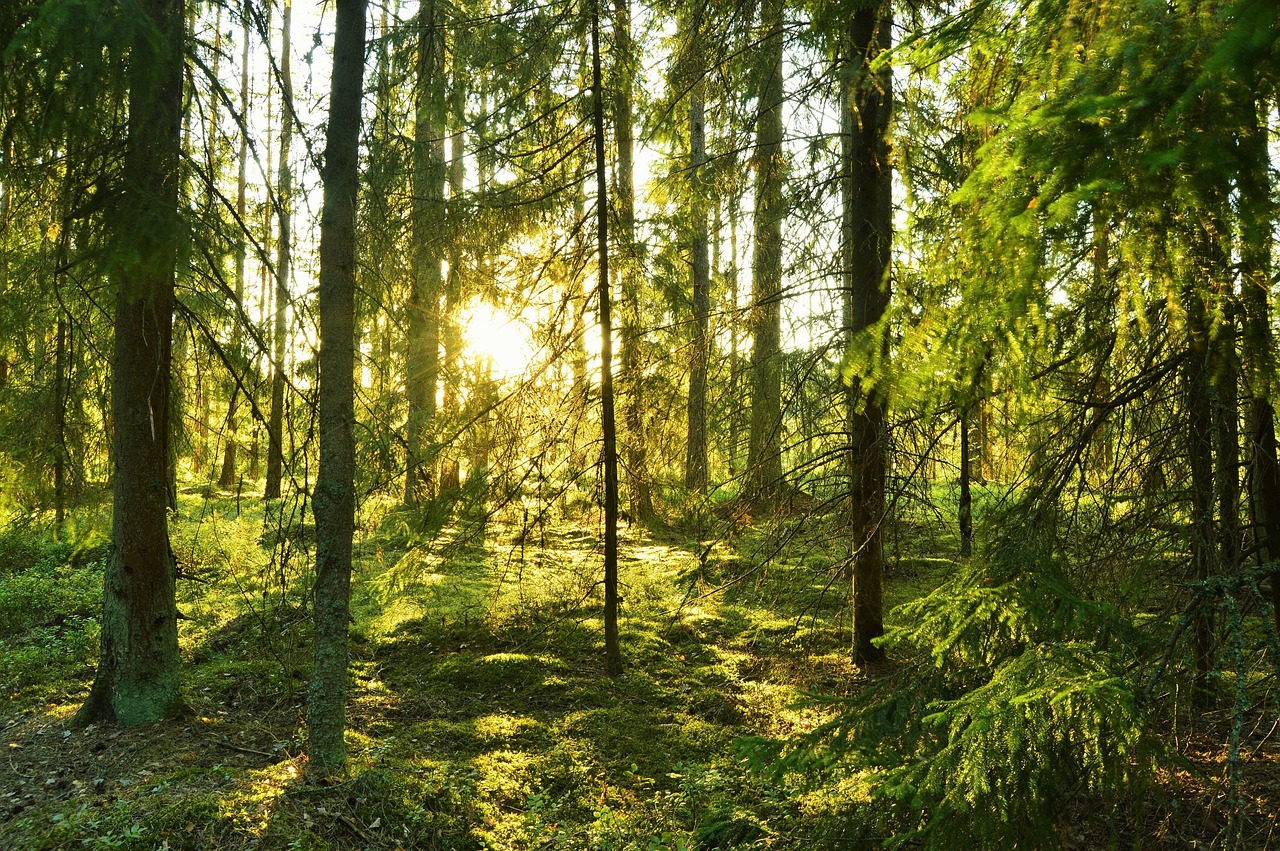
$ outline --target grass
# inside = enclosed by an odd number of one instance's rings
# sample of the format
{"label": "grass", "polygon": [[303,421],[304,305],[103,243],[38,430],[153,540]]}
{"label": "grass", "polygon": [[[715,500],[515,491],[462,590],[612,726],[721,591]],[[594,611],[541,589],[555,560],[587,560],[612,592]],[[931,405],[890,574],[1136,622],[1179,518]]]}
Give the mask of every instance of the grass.
{"label": "grass", "polygon": [[[785,738],[816,728],[837,704],[806,701],[806,695],[849,696],[869,683],[848,661],[849,627],[843,564],[849,552],[837,519],[784,517],[727,525],[717,536],[688,529],[624,530],[621,552],[623,676],[603,674],[599,520],[574,516],[532,526],[524,516],[408,512],[384,501],[364,503],[355,544],[348,776],[334,785],[314,785],[305,774],[305,702],[310,666],[309,596],[315,534],[293,501],[263,502],[184,493],[171,527],[179,570],[180,636],[191,719],[148,727],[70,729],[68,722],[87,694],[97,653],[104,528],[81,519],[72,543],[53,544],[29,528],[0,533],[0,722],[7,760],[0,764],[0,847],[10,849],[112,848],[267,849],[798,849],[875,848],[892,825],[870,797],[874,779],[862,769],[838,771],[817,787],[752,771],[742,742],[751,737]],[[1187,760],[1162,772],[1155,805],[1121,801],[1157,849],[1218,837],[1229,710],[1218,709],[1163,732]],[[903,512],[886,535],[886,610],[927,594],[955,572],[958,540],[943,513]],[[1274,818],[1274,715],[1265,710],[1249,721],[1246,812],[1253,847],[1268,847]],[[1116,847],[1116,829],[1092,803],[1074,806],[1071,847]],[[919,661],[904,651],[886,673],[887,683]],[[1251,689],[1272,693],[1265,665],[1251,674]]]}
{"label": "grass", "polygon": [[[791,706],[805,689],[847,691],[858,676],[847,661],[842,587],[831,582],[843,554],[820,534],[754,529],[717,542],[628,530],[622,545],[622,640],[627,670],[619,679],[604,676],[599,581],[600,542],[596,523],[566,520],[534,530],[496,518],[416,526],[414,516],[366,504],[356,547],[349,779],[335,786],[310,786],[304,778],[304,707],[310,640],[306,608],[313,540],[305,531],[276,535],[295,507],[186,494],[172,528],[180,571],[181,638],[192,719],[150,728],[69,732],[65,726],[88,690],[96,649],[102,551],[33,544],[30,534],[1,540],[0,641],[6,684],[0,712],[14,775],[0,785],[0,844],[7,848],[315,848],[564,849],[805,848],[812,833],[795,790],[769,783],[749,770],[733,745],[744,734],[780,735],[812,726],[815,712]],[[940,578],[947,563],[909,554],[891,588],[914,594]]]}

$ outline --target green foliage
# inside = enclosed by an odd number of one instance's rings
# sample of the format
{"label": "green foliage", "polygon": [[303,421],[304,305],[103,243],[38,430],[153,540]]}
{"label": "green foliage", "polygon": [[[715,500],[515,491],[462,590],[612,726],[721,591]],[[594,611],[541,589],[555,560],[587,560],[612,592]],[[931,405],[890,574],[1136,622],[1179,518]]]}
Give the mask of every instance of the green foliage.
{"label": "green foliage", "polygon": [[7,687],[0,695],[0,706],[25,694],[27,699],[56,687],[60,680],[83,673],[85,660],[92,657],[98,646],[103,577],[100,550],[88,553],[90,560],[83,564],[71,545],[46,542],[34,536],[12,531],[0,537],[0,681]]}
{"label": "green foliage", "polygon": [[0,538],[0,638],[17,636],[34,628],[61,625],[69,619],[87,619],[99,615],[102,591],[102,567],[100,563],[82,565],[73,561],[74,550],[70,545],[42,543],[37,539],[21,540],[20,536],[11,534]]}
{"label": "green foliage", "polygon": [[853,780],[873,804],[853,808],[868,830],[891,833],[893,845],[918,842],[929,848],[1058,847],[1071,800],[1111,801],[1140,793],[1154,766],[1154,739],[1148,731],[1132,669],[1133,650],[1124,640],[1128,630],[1110,608],[1089,600],[1068,580],[1062,563],[1045,546],[1032,518],[1025,516],[1018,529],[931,593],[896,610],[900,625],[890,630],[884,644],[919,660],[879,686],[851,699],[825,702],[836,717],[789,745],[756,741],[749,749],[757,758],[783,756],[779,768],[810,770],[819,778]]}

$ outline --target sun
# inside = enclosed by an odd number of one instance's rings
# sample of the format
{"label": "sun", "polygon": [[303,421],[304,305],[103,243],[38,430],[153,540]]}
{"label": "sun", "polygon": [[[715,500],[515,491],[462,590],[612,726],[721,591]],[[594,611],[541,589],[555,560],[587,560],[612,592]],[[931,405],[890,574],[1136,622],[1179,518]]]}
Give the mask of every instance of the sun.
{"label": "sun", "polygon": [[492,377],[499,379],[519,376],[529,368],[534,355],[532,337],[528,325],[486,301],[476,297],[460,313],[465,358],[478,362],[489,361]]}

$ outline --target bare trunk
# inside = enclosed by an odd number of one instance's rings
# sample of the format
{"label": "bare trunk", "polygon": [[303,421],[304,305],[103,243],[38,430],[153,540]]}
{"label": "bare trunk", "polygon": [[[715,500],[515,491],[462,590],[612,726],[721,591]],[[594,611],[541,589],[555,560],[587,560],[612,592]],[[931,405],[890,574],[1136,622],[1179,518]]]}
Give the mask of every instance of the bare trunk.
{"label": "bare trunk", "polygon": [[763,0],[761,7],[761,33],[756,145],[755,228],[751,325],[753,341],[751,414],[748,447],[747,496],[755,510],[765,513],[775,507],[782,484],[781,431],[781,365],[782,221],[785,215],[783,196],[784,153],[783,146],[783,98],[784,3],[780,0]]}
{"label": "bare trunk", "polygon": [[114,461],[112,545],[105,573],[100,658],[93,688],[77,716],[77,722],[147,723],[177,716],[186,710],[181,697],[174,568],[167,531],[170,368],[176,261],[180,231],[177,212],[181,156],[183,56],[183,4],[178,0],[149,0],[143,6],[159,37],[152,74],[137,74],[129,96],[128,140],[125,156],[123,191],[128,202],[120,206],[146,225],[122,220],[122,238],[132,242],[137,260],[119,277],[116,297],[113,372]]}
{"label": "bare trunk", "polygon": [[[891,75],[888,68],[872,73],[869,64],[890,47],[892,21],[889,3],[884,2],[878,7],[861,7],[852,15],[848,62],[850,74],[843,100],[847,113],[844,120],[844,237],[847,266],[848,332],[851,339],[876,330],[888,306],[892,229],[892,181],[889,157],[888,128],[892,106]],[[850,447],[853,650],[855,661],[862,664],[883,660],[884,652],[872,642],[883,634],[883,529],[886,516],[885,490],[888,434],[886,400],[878,389],[864,387],[856,374],[849,383],[846,399]],[[887,353],[887,336],[880,340],[883,355]]]}
{"label": "bare trunk", "polygon": [[336,0],[337,17],[323,175],[324,195],[320,239],[319,314],[320,330],[318,411],[319,431],[319,469],[313,503],[316,525],[316,551],[314,664],[308,699],[307,730],[310,766],[319,773],[332,776],[345,766],[347,754],[344,737],[348,683],[348,634],[355,505],[354,495],[355,241],[360,107],[364,72],[366,0]]}
{"label": "bare trunk", "polygon": [[691,201],[690,205],[691,227],[693,330],[690,363],[690,385],[687,410],[688,436],[684,485],[694,494],[705,494],[708,481],[707,390],[709,356],[710,268],[706,192],[704,175],[706,155],[705,142],[705,89],[699,68],[693,72],[700,76],[692,84],[689,109],[690,141]]}
{"label": "bare trunk", "polygon": [[635,235],[633,124],[634,46],[632,38],[630,0],[614,0],[614,127],[616,152],[614,201],[617,211],[617,229],[618,261],[614,265],[621,291],[621,356],[619,386],[624,403],[626,467],[630,513],[637,521],[646,522],[654,516],[650,475],[648,468],[641,344],[641,293],[638,250]]}
{"label": "bare trunk", "polygon": [[413,267],[408,309],[408,331],[406,390],[408,404],[406,481],[404,503],[412,506],[434,495],[431,468],[434,459],[430,431],[435,414],[439,366],[439,304],[443,289],[440,223],[445,176],[442,90],[444,83],[443,12],[435,0],[428,0],[419,8],[415,134],[413,153]]}
{"label": "bare trunk", "polygon": [[971,488],[972,466],[970,444],[971,439],[970,414],[967,409],[961,415],[959,423],[960,457],[958,522],[960,537],[960,557],[965,558],[972,556],[973,544],[972,503]]}
{"label": "bare trunk", "polygon": [[[238,448],[237,415],[239,384],[233,375],[226,418],[226,439],[218,486],[224,490],[232,488],[236,481]],[[233,328],[232,351],[236,357],[236,368],[240,368],[244,358],[242,319],[244,315],[244,304],[247,252],[245,235],[241,233],[237,237],[235,255],[235,273],[236,277],[235,304],[236,317]],[[248,135],[242,127],[239,136],[236,206],[237,229],[247,227],[247,191]],[[247,115],[249,106],[249,45],[250,37],[248,0],[245,0],[244,28],[242,36],[240,106],[242,115]]]}
{"label": "bare trunk", "polygon": [[610,676],[619,676],[623,669],[618,630],[618,490],[617,443],[612,370],[612,334],[608,239],[608,201],[600,43],[599,0],[594,0],[592,7],[592,75],[597,221],[599,307],[601,341],[601,394],[603,437],[605,550],[604,555],[604,599],[605,669]]}
{"label": "bare trunk", "polygon": [[[443,365],[445,414],[450,424],[461,421],[460,407],[462,334],[457,315],[462,303],[462,270],[463,254],[455,238],[450,240],[448,251],[448,273],[445,282],[445,302],[442,328],[444,359]],[[462,218],[461,208],[465,182],[465,155],[464,138],[466,87],[462,78],[459,51],[455,48],[454,59],[452,116],[454,128],[450,141],[449,198],[450,220],[454,229]],[[441,464],[441,492],[456,490],[461,484],[459,455],[456,446],[450,446]]]}
{"label": "bare trunk", "polygon": [[[1247,389],[1250,397],[1248,438],[1250,449],[1252,515],[1260,545],[1260,557],[1265,563],[1280,560],[1280,478],[1274,410],[1270,400],[1275,357],[1270,315],[1270,288],[1275,211],[1270,182],[1270,157],[1267,149],[1265,110],[1255,107],[1255,121],[1242,136],[1241,146],[1247,153],[1245,169],[1240,177],[1241,229],[1240,237],[1243,358],[1247,373]],[[1280,569],[1272,569],[1270,576],[1274,627],[1280,635]]]}
{"label": "bare trunk", "polygon": [[287,353],[287,308],[290,297],[292,175],[290,163],[292,124],[294,117],[291,75],[291,0],[284,0],[282,18],[281,78],[282,100],[281,110],[277,193],[279,224],[277,251],[273,365],[268,435],[268,458],[265,497],[272,500],[280,497],[283,472],[283,426],[285,395],[285,373]]}

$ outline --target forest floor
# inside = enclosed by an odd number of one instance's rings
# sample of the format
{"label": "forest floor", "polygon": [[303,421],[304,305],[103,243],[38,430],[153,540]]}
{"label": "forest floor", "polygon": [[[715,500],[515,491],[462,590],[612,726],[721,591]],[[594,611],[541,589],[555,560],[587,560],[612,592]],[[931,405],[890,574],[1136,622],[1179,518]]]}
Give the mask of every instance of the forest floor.
{"label": "forest floor", "polygon": [[[849,835],[847,813],[863,803],[752,770],[739,745],[744,736],[782,737],[813,728],[826,710],[801,700],[808,693],[848,695],[868,681],[848,660],[847,620],[832,537],[782,525],[767,532],[743,527],[714,542],[685,531],[627,529],[622,542],[624,675],[605,676],[598,599],[599,528],[562,521],[547,526],[472,517],[440,529],[402,512],[365,510],[353,595],[353,683],[348,722],[352,768],[346,781],[322,786],[308,779],[303,747],[309,640],[306,600],[308,528],[277,536],[284,504],[267,513],[230,498],[190,494],[175,521],[174,546],[182,573],[180,608],[190,718],[127,729],[70,724],[90,685],[96,649],[101,544],[76,552],[36,547],[0,553],[0,742],[0,848],[631,849],[879,847],[875,838]],[[1204,716],[1192,735],[1174,730],[1183,767],[1166,773],[1136,820],[1146,828],[1140,840],[1115,834],[1112,815],[1083,808],[1062,840],[1067,847],[1213,848],[1226,826],[1225,745],[1231,712]],[[1262,724],[1245,735],[1244,848],[1280,847],[1280,733]],[[936,587],[951,567],[948,536],[925,521],[890,542],[889,607]]]}

